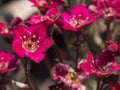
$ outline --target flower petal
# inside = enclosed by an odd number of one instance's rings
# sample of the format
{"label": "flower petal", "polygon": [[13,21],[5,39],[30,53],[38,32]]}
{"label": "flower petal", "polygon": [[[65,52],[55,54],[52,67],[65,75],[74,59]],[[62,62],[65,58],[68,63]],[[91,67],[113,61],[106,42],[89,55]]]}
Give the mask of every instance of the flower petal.
{"label": "flower petal", "polygon": [[45,56],[45,54],[43,53],[33,52],[35,53],[26,52],[26,56],[30,57],[33,61],[37,63],[41,62],[44,58]]}
{"label": "flower petal", "polygon": [[14,40],[12,44],[12,48],[16,54],[17,54],[21,57],[24,57],[25,55],[25,51],[22,47],[22,41],[19,39],[15,39],[17,40]]}

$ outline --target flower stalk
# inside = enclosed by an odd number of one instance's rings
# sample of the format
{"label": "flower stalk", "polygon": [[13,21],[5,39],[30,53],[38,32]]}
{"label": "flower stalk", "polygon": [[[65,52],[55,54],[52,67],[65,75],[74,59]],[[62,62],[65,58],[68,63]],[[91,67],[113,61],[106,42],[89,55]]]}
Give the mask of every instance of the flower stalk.
{"label": "flower stalk", "polygon": [[6,87],[6,75],[4,74],[2,74],[2,90],[7,90]]}
{"label": "flower stalk", "polygon": [[25,73],[27,82],[29,86],[30,90],[34,90],[32,83],[31,77],[29,72],[28,65],[28,59],[26,59],[25,62]]}
{"label": "flower stalk", "polygon": [[59,62],[62,63],[63,63],[63,61],[62,57],[60,53],[60,51],[58,47],[54,41],[53,42],[53,47],[59,59]]}

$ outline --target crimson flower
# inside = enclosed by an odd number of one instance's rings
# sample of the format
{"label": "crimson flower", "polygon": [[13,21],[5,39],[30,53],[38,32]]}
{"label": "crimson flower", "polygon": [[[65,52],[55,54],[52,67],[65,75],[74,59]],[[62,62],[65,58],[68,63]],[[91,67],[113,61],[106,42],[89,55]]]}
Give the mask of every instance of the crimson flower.
{"label": "crimson flower", "polygon": [[81,77],[81,74],[78,73],[71,68],[66,64],[58,63],[60,64],[58,64],[52,68],[51,72],[51,76],[54,80],[58,82],[62,82],[67,85],[72,89],[70,90],[75,90],[79,88],[79,90],[86,90],[86,88],[83,84],[82,85],[80,81]]}
{"label": "crimson flower", "polygon": [[4,23],[0,22],[0,35],[2,35],[6,37],[7,36],[11,36],[12,34],[12,33]]}
{"label": "crimson flower", "polygon": [[88,26],[96,21],[98,16],[97,14],[90,14],[89,10],[83,5],[76,5],[72,10],[71,8],[70,14],[69,14],[65,12],[62,13],[62,17],[64,22],[64,26],[63,26],[66,30],[70,30],[77,31],[82,29]]}
{"label": "crimson flower", "polygon": [[46,14],[47,15],[33,15],[30,20],[25,21],[26,24],[37,24],[43,22],[44,22],[48,25],[56,21],[59,16],[59,13],[57,9],[56,8],[52,8],[48,10]]}
{"label": "crimson flower", "polygon": [[10,52],[2,52],[4,51],[0,52],[0,73],[4,74],[5,73],[9,72],[15,69],[16,68],[16,64],[17,58],[9,53]]}
{"label": "crimson flower", "polygon": [[93,57],[91,52],[88,52],[87,55],[87,60],[84,60],[84,62],[80,64],[81,68],[86,71],[90,73],[90,74],[94,74],[98,76],[104,76],[112,73],[118,70],[120,70],[120,64],[118,65],[116,64],[114,58],[110,56],[109,57],[109,53],[106,53],[102,52],[105,54],[101,54],[97,56],[96,63],[94,62]]}
{"label": "crimson flower", "polygon": [[30,58],[37,63],[39,63],[45,56],[45,51],[50,47],[52,43],[51,38],[47,37],[46,33],[46,29],[45,25],[41,24],[35,24],[37,25],[33,25],[29,27],[21,25],[16,26],[14,32],[14,39],[12,45],[12,47],[15,53],[16,52],[20,57],[24,57],[26,56]]}
{"label": "crimson flower", "polygon": [[118,20],[120,20],[120,11],[119,13],[120,9],[120,0],[96,0],[96,5],[90,5],[90,9],[95,12],[98,13],[105,18],[111,19],[114,18]]}
{"label": "crimson flower", "polygon": [[65,3],[61,0],[51,0],[53,1],[49,0],[28,0],[34,4],[34,6],[38,7],[40,10],[44,10],[49,8],[56,7],[63,5]]}
{"label": "crimson flower", "polygon": [[21,21],[21,18],[17,17],[15,18],[11,21],[9,26],[6,26],[4,23],[0,22],[0,35],[3,35],[5,37],[14,35],[13,34],[13,33],[12,29],[17,25],[20,23],[21,23],[22,19]]}

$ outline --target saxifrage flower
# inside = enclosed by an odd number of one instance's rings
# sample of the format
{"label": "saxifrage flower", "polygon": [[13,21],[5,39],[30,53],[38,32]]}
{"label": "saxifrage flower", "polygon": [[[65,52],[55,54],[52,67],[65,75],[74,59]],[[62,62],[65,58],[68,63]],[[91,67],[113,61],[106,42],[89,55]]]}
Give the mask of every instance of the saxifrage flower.
{"label": "saxifrage flower", "polygon": [[62,82],[66,85],[68,85],[71,89],[72,90],[76,90],[77,89],[82,90],[86,90],[86,87],[80,82],[81,78],[81,74],[78,73],[71,68],[66,64],[58,63],[60,64],[58,64],[52,68],[51,72],[51,76],[54,80],[58,82]]}
{"label": "saxifrage flower", "polygon": [[0,22],[0,35],[2,35],[6,37],[7,36],[11,36],[12,34],[12,33],[4,23]]}
{"label": "saxifrage flower", "polygon": [[57,7],[63,5],[65,3],[61,0],[51,0],[53,1],[49,0],[28,0],[34,4],[34,6],[38,7],[40,10],[45,10],[53,7]]}
{"label": "saxifrage flower", "polygon": [[71,30],[76,31],[81,30],[86,27],[93,23],[97,20],[98,16],[98,14],[90,14],[89,10],[83,5],[76,5],[75,8],[74,6],[72,10],[71,8],[70,14],[69,14],[65,12],[62,13],[62,15],[64,26],[63,27],[67,30]]}
{"label": "saxifrage flower", "polygon": [[59,11],[55,8],[50,8],[45,15],[40,15],[36,14],[38,15],[33,15],[30,20],[26,20],[25,23],[28,24],[32,24],[30,25],[35,24],[42,23],[43,22],[47,25],[48,25],[55,22],[59,16]]}
{"label": "saxifrage flower", "polygon": [[88,52],[87,55],[87,60],[83,60],[86,61],[80,64],[81,68],[87,72],[91,73],[89,74],[94,74],[98,76],[104,76],[112,73],[118,70],[120,70],[120,64],[117,65],[113,57],[109,56],[109,54],[107,53],[101,54],[97,56],[96,63],[94,62],[93,57],[91,52]]}
{"label": "saxifrage flower", "polygon": [[12,47],[15,53],[16,52],[20,57],[24,57],[26,56],[30,58],[37,63],[39,63],[45,56],[45,51],[47,51],[47,50],[52,44],[51,38],[47,37],[46,33],[46,29],[45,25],[41,24],[35,24],[37,25],[33,25],[29,27],[21,25],[16,26],[16,27],[14,31],[14,39],[12,45]]}
{"label": "saxifrage flower", "polygon": [[90,9],[95,12],[98,13],[105,18],[110,19],[114,19],[114,18],[118,20],[120,20],[120,11],[119,13],[120,9],[120,0],[96,0],[96,5],[90,5]]}
{"label": "saxifrage flower", "polygon": [[16,62],[18,59],[18,58],[12,55],[8,52],[2,52],[4,51],[0,52],[0,73],[3,74],[11,71],[15,69],[16,67]]}

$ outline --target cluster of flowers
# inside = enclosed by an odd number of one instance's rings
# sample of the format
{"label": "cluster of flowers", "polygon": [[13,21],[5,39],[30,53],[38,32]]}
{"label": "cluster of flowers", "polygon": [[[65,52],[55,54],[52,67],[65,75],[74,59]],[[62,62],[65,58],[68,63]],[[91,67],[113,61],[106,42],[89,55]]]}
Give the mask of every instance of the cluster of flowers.
{"label": "cluster of flowers", "polygon": [[[77,39],[76,41],[79,42],[79,37],[82,32],[84,32],[83,28],[84,29],[97,21],[99,17],[103,17],[106,20],[111,20],[115,19],[116,21],[120,21],[120,0],[93,0],[89,6],[89,9],[88,9],[86,4],[79,4],[75,5],[71,10],[70,6],[64,9],[66,11],[62,12],[58,9],[62,6],[64,6],[65,2],[61,0],[28,0],[36,7],[41,11],[41,14],[34,15],[28,20],[23,21],[19,18],[15,18],[10,24],[8,27],[0,21],[0,35],[4,37],[5,38],[12,38],[10,42],[12,46],[12,50],[16,53],[15,57],[8,52],[1,51],[0,54],[0,73],[3,74],[7,73],[15,69],[18,58],[23,58],[27,57],[34,61],[36,63],[38,63],[42,61],[45,57],[45,53],[51,46],[55,44],[54,40],[52,36],[53,31],[52,30],[55,25],[64,33],[70,30],[74,32],[78,38]],[[113,74],[114,71],[120,70],[120,64],[117,64],[115,58],[116,57],[120,56],[120,49],[119,45],[111,40],[110,40],[106,42],[106,46],[104,50],[96,57],[96,60],[94,60],[91,52],[87,52],[87,59],[83,59],[78,62],[76,68],[74,68],[65,63],[61,62],[54,66],[51,70],[51,77],[58,83],[49,87],[50,90],[87,90],[87,87],[81,82],[85,79],[89,78],[90,75],[94,75],[100,83],[101,79],[103,84],[105,83],[105,84],[109,82],[115,78],[115,82],[109,89],[110,90],[119,90],[120,86],[119,82],[118,81],[118,76]],[[98,84],[97,90],[108,90],[108,89],[103,89],[103,85],[99,85]],[[77,43],[77,48],[79,47],[81,43]],[[68,0],[68,4],[70,4],[70,0]],[[89,10],[93,11],[93,13],[92,14]]]}

